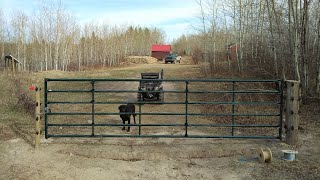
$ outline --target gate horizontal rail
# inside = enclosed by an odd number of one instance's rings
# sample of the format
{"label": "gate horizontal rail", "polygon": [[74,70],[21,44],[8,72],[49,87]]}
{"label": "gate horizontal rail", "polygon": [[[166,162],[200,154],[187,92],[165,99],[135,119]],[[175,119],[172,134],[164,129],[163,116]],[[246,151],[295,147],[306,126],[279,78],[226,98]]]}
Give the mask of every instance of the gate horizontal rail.
{"label": "gate horizontal rail", "polygon": [[74,134],[70,135],[64,134],[66,135],[58,134],[53,134],[49,136],[51,137],[58,138],[108,138],[106,137],[113,138],[216,138],[235,139],[279,139],[279,137],[275,136],[230,136],[220,136],[200,135],[187,135],[189,136],[181,135],[125,135],[127,134],[121,135],[110,135],[98,134],[93,136],[91,135],[86,135]]}
{"label": "gate horizontal rail", "polygon": [[[152,79],[152,81],[171,82],[243,82],[254,83],[254,82],[258,83],[263,82],[268,83],[277,82],[281,82],[283,81],[279,79],[273,80],[255,80],[231,79],[187,79],[189,80],[183,79]],[[45,78],[45,81],[49,82],[50,81],[70,81],[74,82],[85,81],[94,81],[99,82],[108,81],[113,82],[111,81],[124,82],[132,82],[137,81],[135,82],[144,81],[151,81],[148,79],[112,79],[92,78],[82,78],[84,79],[79,78],[75,79],[57,78]]]}
{"label": "gate horizontal rail", "polygon": [[[161,104],[212,104],[217,105],[222,104],[220,105],[226,104],[230,105],[234,104],[243,105],[278,105],[282,102],[187,102],[189,103],[183,102],[161,102]],[[119,101],[117,102],[94,102],[94,104],[125,104],[129,103],[140,104],[145,104],[145,102],[125,101]],[[48,101],[47,104],[92,104],[92,102],[62,102]],[[149,102],[146,104],[159,104],[159,102]]]}
{"label": "gate horizontal rail", "polygon": [[[227,124],[188,124],[189,127],[200,127],[198,126],[205,127],[278,127],[278,125],[258,124],[260,125],[246,124],[248,125],[238,124],[229,125]],[[133,126],[137,127],[142,126],[185,126],[185,124],[129,124],[131,125],[127,124],[123,125],[124,124],[95,124],[95,126]],[[81,126],[85,127],[86,126],[92,126],[92,124],[48,124],[48,126],[53,126],[66,127]]]}
{"label": "gate horizontal rail", "polygon": [[[185,115],[192,116],[280,116],[280,114],[211,114],[205,113],[207,114],[201,113],[187,113],[189,114],[183,113],[134,113],[137,115],[160,115],[185,116]],[[120,115],[131,114],[129,113],[108,113],[96,112],[92,113],[78,112],[60,112],[56,113],[47,113],[47,115]]]}
{"label": "gate horizontal rail", "polygon": [[[185,94],[185,98],[183,101],[171,102],[166,102],[124,101],[96,101],[95,94],[108,93],[141,93],[145,91],[133,90],[103,90],[95,88],[95,83],[100,82],[136,82],[151,81],[146,79],[60,79],[56,79],[46,78],[44,84],[45,94],[44,92],[45,108],[45,138],[54,137],[155,137],[178,138],[232,138],[281,139],[282,129],[283,87],[281,80],[244,80],[222,79],[192,79],[188,80],[180,79],[175,80],[171,79],[152,80],[152,81],[171,82],[185,83],[185,90],[178,90],[146,91],[148,92],[170,93]],[[97,112],[94,105],[123,104],[129,103],[139,104],[139,112],[134,113],[139,116],[139,124],[129,124],[95,123],[95,116],[116,115],[130,114],[129,113]],[[232,113],[191,113],[188,109],[188,105],[232,105]],[[160,112],[141,112],[141,105],[146,104],[157,104],[180,105],[185,105],[185,113]],[[141,134],[141,127],[185,127],[185,134],[181,135],[154,135]],[[234,128],[278,128],[278,136],[259,136],[255,135],[251,136],[240,136],[234,134]],[[210,135],[191,135],[187,130],[191,127],[220,127],[231,128],[231,135],[216,136]],[[139,134],[122,135],[106,134],[101,134],[95,133],[95,127],[117,127],[119,126],[127,126],[139,127]],[[91,99],[87,101],[52,101],[48,100],[48,94],[52,93],[84,93],[91,94]],[[278,113],[235,113],[235,107],[239,105],[249,105],[278,106]],[[174,123],[170,124],[166,123],[145,124],[141,123],[141,116],[185,116],[185,123]],[[91,112],[51,112],[47,106],[55,104],[86,105],[91,105]],[[82,134],[49,134],[49,127],[92,127],[92,132],[90,135]],[[92,84],[91,89],[48,89],[48,82],[88,82]],[[190,101],[189,94],[232,94],[232,100],[227,102],[221,101]],[[277,124],[239,124],[235,122],[235,117],[278,117]],[[79,116],[91,116],[91,123],[49,123],[49,117],[54,116]],[[190,90],[189,84],[194,83],[210,83],[230,83],[232,90]],[[210,123],[206,124],[200,123],[198,124],[189,122],[189,118],[193,116],[222,117],[231,117],[232,121],[228,124],[218,124]],[[248,102],[242,101],[237,101],[235,97],[238,94],[257,94],[274,95],[279,97],[279,101],[252,101]],[[262,89],[244,90],[236,90],[236,85],[243,83],[273,83],[279,88],[276,90],[266,90]]]}
{"label": "gate horizontal rail", "polygon": [[[135,93],[139,92],[141,93],[146,91],[127,90],[107,90],[109,91],[103,90],[65,90],[49,90],[49,92],[61,92],[80,93],[87,93],[91,92],[102,93],[111,93],[109,92],[118,93],[130,92]],[[190,93],[222,93],[224,94],[229,93],[233,93],[238,94],[243,93],[254,94],[252,93],[265,94],[280,94],[280,92],[278,91],[187,91]],[[151,90],[147,92],[156,92],[177,93],[187,93],[184,91],[151,91]]]}

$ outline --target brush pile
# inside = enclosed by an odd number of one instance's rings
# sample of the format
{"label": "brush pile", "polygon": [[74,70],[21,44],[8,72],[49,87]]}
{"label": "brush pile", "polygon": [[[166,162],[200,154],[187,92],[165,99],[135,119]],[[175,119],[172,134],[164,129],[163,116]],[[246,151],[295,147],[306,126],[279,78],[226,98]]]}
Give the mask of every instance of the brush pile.
{"label": "brush pile", "polygon": [[35,100],[28,95],[23,89],[23,87],[21,81],[18,79],[14,79],[14,83],[16,91],[15,92],[16,95],[18,100],[17,103],[18,106],[22,106],[24,110],[32,116],[34,117],[35,115]]}
{"label": "brush pile", "polygon": [[149,64],[156,63],[157,61],[157,59],[153,57],[149,56],[129,56],[127,57],[126,57],[124,62],[122,63],[125,64]]}

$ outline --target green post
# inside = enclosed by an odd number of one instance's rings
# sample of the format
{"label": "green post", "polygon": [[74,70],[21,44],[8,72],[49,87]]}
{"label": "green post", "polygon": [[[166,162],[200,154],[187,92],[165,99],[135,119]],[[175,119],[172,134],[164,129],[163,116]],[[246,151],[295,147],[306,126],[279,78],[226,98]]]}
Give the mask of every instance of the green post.
{"label": "green post", "polygon": [[280,111],[279,122],[279,138],[282,142],[282,129],[283,113],[283,103],[284,99],[283,92],[284,88],[283,90],[283,82],[281,81],[277,82],[279,83],[278,86],[279,84],[280,98],[280,108],[279,113]]}
{"label": "green post", "polygon": [[139,137],[141,134],[141,103],[139,103]]}
{"label": "green post", "polygon": [[94,115],[95,115],[94,105],[95,103],[94,94],[95,88],[94,84],[95,86],[95,81],[91,81],[92,87],[92,91],[91,89],[92,93],[91,92],[92,96],[92,101],[91,99],[92,106],[92,132],[91,136],[94,136],[94,126],[95,122],[94,124],[95,117]]}
{"label": "green post", "polygon": [[[232,125],[234,125],[234,120],[235,106],[235,91],[234,93],[235,89],[235,81],[233,81],[232,88],[232,92],[233,90],[232,95]],[[234,136],[234,126],[232,126],[232,136]]]}
{"label": "green post", "polygon": [[189,136],[188,135],[188,87],[189,81],[186,81],[185,94],[186,92],[185,97],[185,137]]}
{"label": "green post", "polygon": [[45,122],[45,137],[46,139],[49,138],[48,133],[48,114],[47,116],[48,110],[48,90],[47,88],[48,84],[48,80],[49,79],[45,78],[44,83],[44,109],[45,113],[44,111],[45,116],[44,114]]}

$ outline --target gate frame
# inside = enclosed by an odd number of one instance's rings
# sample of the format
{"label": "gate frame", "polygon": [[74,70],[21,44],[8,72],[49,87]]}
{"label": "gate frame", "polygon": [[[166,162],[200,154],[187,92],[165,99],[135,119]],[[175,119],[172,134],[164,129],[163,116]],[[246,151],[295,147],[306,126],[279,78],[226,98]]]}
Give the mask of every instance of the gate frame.
{"label": "gate frame", "polygon": [[[95,82],[115,81],[118,82],[133,82],[148,81],[143,79],[69,79],[57,78],[59,79],[44,78],[44,108],[45,130],[45,138],[54,137],[85,137],[89,138],[96,137],[131,137],[138,138],[136,137],[153,138],[157,137],[170,138],[239,138],[262,139],[278,139],[282,140],[282,129],[283,107],[283,86],[284,84],[282,80],[245,80],[223,79],[193,79],[189,80],[177,79],[163,79],[155,80],[153,81],[172,82],[185,82],[185,90],[183,91],[176,90],[166,91],[162,91],[160,92],[175,93],[185,93],[185,102],[161,102],[161,104],[185,104],[185,113],[141,113],[141,104],[159,104],[159,102],[147,102],[143,101],[141,102],[137,101],[131,102],[95,102],[95,93],[111,93],[128,92],[137,93],[143,91],[135,90],[95,90]],[[139,124],[95,124],[95,115],[113,115],[130,114],[128,113],[98,113],[94,112],[94,104],[126,104],[129,103],[139,104],[139,112],[135,114],[139,115]],[[279,114],[235,114],[235,104],[255,104],[257,105],[262,104],[266,105],[267,104],[279,105]],[[232,114],[216,114],[194,113],[188,113],[188,104],[232,104]],[[48,93],[59,93],[59,92],[82,93],[91,93],[91,102],[53,102],[48,101]],[[185,126],[185,135],[141,135],[141,126]],[[188,96],[191,93],[232,93],[232,102],[188,102]],[[48,124],[48,115],[91,115],[92,119],[91,124]],[[174,115],[185,116],[185,124],[141,124],[141,115]],[[260,127],[279,128],[278,132],[278,136],[234,136],[234,127]],[[48,104],[92,104],[92,113],[55,113],[49,112]],[[110,134],[106,135],[102,134],[96,135],[94,131],[95,126],[139,126],[139,133],[132,135],[114,135]],[[277,94],[278,94],[281,102],[235,102],[235,95],[243,93]],[[215,91],[189,91],[189,82],[219,82],[232,83],[232,90],[224,91],[225,90]],[[233,123],[236,116],[279,116],[279,120],[277,125],[257,124],[259,125],[248,124],[242,125]],[[188,135],[188,127],[201,127],[231,127],[231,136],[193,135]],[[52,81],[59,82],[65,81],[78,82],[90,82],[92,86],[91,90],[48,90],[48,82]],[[232,116],[232,124],[188,124],[188,116],[203,116],[201,115],[220,116]],[[92,127],[92,131],[91,135],[75,134],[49,134],[48,131],[49,126],[83,126]],[[272,90],[258,91],[254,90],[240,91],[236,91],[235,88],[236,83],[275,83],[279,90],[270,91]],[[156,91],[147,91],[151,93]]]}

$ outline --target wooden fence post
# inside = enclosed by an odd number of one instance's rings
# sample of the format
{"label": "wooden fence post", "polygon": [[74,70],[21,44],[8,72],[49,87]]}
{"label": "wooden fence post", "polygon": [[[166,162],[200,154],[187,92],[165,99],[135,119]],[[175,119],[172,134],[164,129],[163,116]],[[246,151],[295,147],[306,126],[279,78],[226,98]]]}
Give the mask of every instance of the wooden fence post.
{"label": "wooden fence post", "polygon": [[300,82],[298,81],[287,80],[286,83],[286,89],[287,87],[286,96],[286,127],[285,125],[286,131],[286,143],[290,145],[297,145],[298,143],[298,136],[299,130],[298,132],[299,120],[299,111],[300,91]]}
{"label": "wooden fence post", "polygon": [[12,73],[15,74],[15,66],[14,59],[12,59]]}
{"label": "wooden fence post", "polygon": [[35,145],[35,149],[39,149],[40,147],[40,142],[41,128],[40,124],[41,116],[40,111],[41,107],[40,102],[40,91],[41,89],[37,87],[35,87],[36,95],[35,113],[36,117],[36,130]]}

